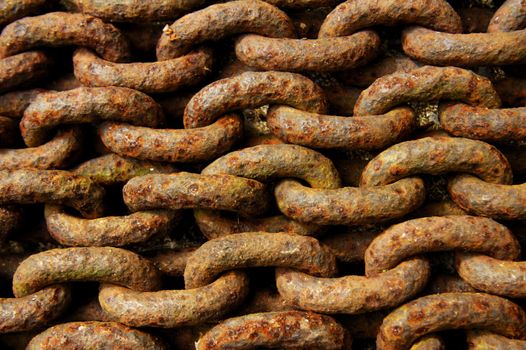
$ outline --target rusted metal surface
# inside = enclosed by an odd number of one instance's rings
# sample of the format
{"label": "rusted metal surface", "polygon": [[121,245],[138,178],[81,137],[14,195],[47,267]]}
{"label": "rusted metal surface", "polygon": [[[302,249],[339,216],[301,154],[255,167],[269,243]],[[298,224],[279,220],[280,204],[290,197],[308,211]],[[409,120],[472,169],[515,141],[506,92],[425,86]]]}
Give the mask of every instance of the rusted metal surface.
{"label": "rusted metal surface", "polygon": [[47,1],[45,0],[4,0],[0,5],[0,28],[7,24],[13,21],[26,16],[38,13],[39,12],[45,10]]}
{"label": "rusted metal surface", "polygon": [[387,316],[384,320],[377,338],[377,350],[398,349],[406,349],[421,336],[438,330],[471,328],[488,329],[496,333],[513,338],[523,338],[526,334],[526,314],[519,306],[503,298],[480,293],[446,293],[422,297],[400,307]]}
{"label": "rusted metal surface", "polygon": [[522,0],[506,0],[497,10],[494,14],[488,26],[487,31],[491,33],[496,32],[508,32],[523,29],[526,27],[526,3]]}
{"label": "rusted metal surface", "polygon": [[189,51],[192,47],[206,41],[217,40],[235,34],[247,32],[256,33],[271,37],[295,37],[294,27],[289,17],[279,9],[265,2],[257,0],[233,1],[221,4],[216,4],[184,16],[165,28],[157,46],[157,60],[165,60],[181,56]]}
{"label": "rusted metal surface", "polygon": [[47,76],[49,70],[52,64],[52,61],[50,57],[41,51],[29,51],[0,59],[0,92],[5,92],[31,84]]}
{"label": "rusted metal surface", "polygon": [[88,49],[79,49],[74,53],[73,60],[75,76],[84,86],[116,86],[129,88],[149,93],[158,93],[175,91],[198,83],[208,75],[213,65],[213,57],[210,49],[200,49],[178,58],[159,62],[131,63],[116,63],[104,60]]}
{"label": "rusted metal surface", "polygon": [[118,323],[108,322],[72,322],[54,326],[35,336],[30,342],[27,347],[28,350],[38,350],[55,349],[60,348],[66,350],[72,350],[84,347],[88,344],[94,348],[117,348],[125,350],[139,349],[160,350],[167,349],[163,343],[158,339],[147,333],[127,327]]}
{"label": "rusted metal surface", "polygon": [[334,278],[323,278],[311,276],[307,274],[284,268],[278,269],[276,273],[276,282],[279,293],[290,304],[301,309],[324,313],[334,313],[357,314],[384,309],[396,306],[413,297],[424,288],[430,275],[430,269],[428,261],[422,258],[413,258],[403,262],[394,268],[375,277],[356,276],[352,275]]}
{"label": "rusted metal surface", "polygon": [[45,287],[53,284],[71,281],[89,281],[108,282],[129,287],[139,291],[157,290],[160,286],[160,273],[151,262],[134,253],[120,248],[104,247],[86,247],[84,248],[72,248],[54,249],[29,256],[18,267],[13,277],[13,292],[15,296],[22,297],[38,291]]}
{"label": "rusted metal surface", "polygon": [[470,216],[448,216],[444,217],[430,217],[411,220],[392,226],[383,232],[371,242],[365,253],[365,260],[366,274],[372,276],[392,268],[409,257],[427,252],[453,250],[476,252],[491,255],[496,258],[510,260],[516,259],[520,253],[520,247],[519,243],[510,231],[504,226],[490,219]]}
{"label": "rusted metal surface", "polygon": [[55,47],[69,45],[76,45],[90,47],[106,59],[113,62],[122,62],[130,59],[130,51],[129,44],[123,35],[113,25],[107,24],[98,18],[87,15],[62,12],[52,12],[39,16],[22,18],[6,26],[0,36],[0,57],[6,57],[36,48],[47,47]]}
{"label": "rusted metal surface", "polygon": [[476,289],[489,293],[515,298],[524,298],[526,295],[526,263],[522,261],[506,261],[488,256],[469,253],[458,253],[456,260],[456,267],[459,274],[467,283]]}
{"label": "rusted metal surface", "polygon": [[188,259],[184,275],[186,288],[192,288],[201,287],[213,281],[218,274],[235,268],[265,266],[288,266],[318,276],[332,276],[337,272],[336,259],[334,255],[314,238],[284,233],[247,232],[222,237],[206,242],[193,253]]}
{"label": "rusted metal surface", "polygon": [[318,72],[337,71],[362,66],[376,57],[380,46],[380,38],[374,31],[362,31],[352,35],[343,37],[312,39],[308,40],[302,39],[273,38],[252,34],[244,35],[237,40],[235,48],[238,59],[249,66],[264,70],[295,71],[314,71]]}
{"label": "rusted metal surface", "polygon": [[259,313],[228,319],[211,329],[200,338],[196,345],[196,349],[203,350],[210,349],[252,349],[258,346],[292,348],[302,347],[312,349],[340,349],[350,347],[351,339],[343,328],[331,317],[308,312],[290,311],[283,312]]}
{"label": "rusted metal surface", "polygon": [[104,311],[119,322],[132,326],[148,326],[170,328],[192,325],[220,318],[240,304],[245,298],[249,290],[249,282],[247,276],[241,271],[230,271],[218,277],[215,281],[201,287],[182,290],[166,290],[154,292],[141,292],[118,286],[103,285],[99,293],[99,300]]}
{"label": "rusted metal surface", "polygon": [[[324,113],[327,109],[327,101],[321,88],[309,79],[299,74],[284,72],[246,72],[230,78],[226,78],[215,82],[207,86],[194,95],[186,107],[184,115],[184,124],[186,128],[194,128],[208,125],[219,116],[231,111],[247,108],[253,108],[268,104],[284,104],[311,112]],[[263,90],[266,94],[260,94]]]}
{"label": "rusted metal surface", "polygon": [[510,32],[461,34],[452,34],[439,32],[420,27],[412,27],[402,32],[402,44],[404,52],[410,57],[427,64],[445,66],[456,64],[462,66],[499,65],[520,64],[526,62],[526,30],[521,30]]}
{"label": "rusted metal surface", "polygon": [[495,184],[510,184],[512,180],[512,173],[508,162],[504,155],[494,147],[486,143],[465,138],[439,137],[426,137],[416,140],[403,142],[390,147],[371,160],[362,173],[360,185],[366,187],[384,185],[408,176],[412,176],[421,173],[436,175],[451,172],[463,172],[472,174],[479,177],[487,182]]}
{"label": "rusted metal surface", "polygon": [[450,180],[448,184],[449,193],[456,204],[469,213],[498,219],[511,220],[524,220],[526,217],[526,211],[524,205],[526,198],[526,184],[508,185],[489,183],[475,177],[467,175],[458,175]]}
{"label": "rusted metal surface", "polygon": [[26,144],[31,147],[37,146],[47,141],[49,131],[60,125],[75,124],[113,120],[138,125],[154,127],[161,125],[164,121],[164,115],[161,107],[150,97],[138,91],[120,87],[98,87],[92,88],[82,87],[76,89],[53,93],[39,94],[24,111],[24,115],[20,123],[21,132]]}
{"label": "rusted metal surface", "polygon": [[327,17],[320,30],[319,37],[330,37],[348,35],[361,29],[376,25],[414,24],[418,24],[442,31],[454,33],[460,33],[462,29],[461,19],[451,6],[446,1],[438,0],[422,0],[407,2],[402,2],[394,0],[382,1],[369,0],[365,1],[355,2],[349,1],[338,5]]}
{"label": "rusted metal surface", "polygon": [[485,349],[502,350],[520,350],[526,348],[526,341],[514,339],[510,339],[500,335],[492,333],[488,331],[475,330],[467,332],[467,336],[468,350],[481,350]]}

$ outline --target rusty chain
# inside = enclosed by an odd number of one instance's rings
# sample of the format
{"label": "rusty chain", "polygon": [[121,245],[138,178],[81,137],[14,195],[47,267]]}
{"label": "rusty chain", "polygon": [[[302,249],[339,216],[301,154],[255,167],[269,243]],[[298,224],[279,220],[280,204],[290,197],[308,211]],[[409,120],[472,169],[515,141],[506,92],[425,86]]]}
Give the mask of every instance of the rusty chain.
{"label": "rusty chain", "polygon": [[205,1],[201,0],[60,0],[7,0],[0,3],[0,282],[0,349],[242,349],[265,348],[308,349],[526,349],[526,262],[520,252],[526,243],[526,0],[418,0],[414,1],[268,0]]}

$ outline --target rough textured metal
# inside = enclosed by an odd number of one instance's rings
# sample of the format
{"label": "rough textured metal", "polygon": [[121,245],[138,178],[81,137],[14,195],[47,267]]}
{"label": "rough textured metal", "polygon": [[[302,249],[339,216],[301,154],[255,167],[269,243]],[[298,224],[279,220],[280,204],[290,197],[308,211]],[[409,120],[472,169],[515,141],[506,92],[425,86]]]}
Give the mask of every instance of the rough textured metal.
{"label": "rough textured metal", "polygon": [[262,213],[267,209],[269,201],[265,186],[257,181],[229,175],[204,175],[181,172],[176,174],[160,174],[146,175],[132,179],[123,187],[123,197],[126,204],[132,211],[162,209],[200,208],[226,210],[237,212],[244,216],[256,215]]}
{"label": "rough textured metal", "polygon": [[400,307],[387,316],[384,320],[377,338],[377,350],[398,350],[406,349],[421,336],[436,331],[449,329],[470,328],[488,329],[499,334],[514,338],[521,338],[526,336],[526,314],[519,306],[503,298],[480,293],[445,293],[419,298]]}
{"label": "rough textured metal", "polygon": [[112,283],[129,287],[139,291],[149,291],[158,289],[160,285],[160,273],[150,261],[124,249],[108,247],[88,247],[84,248],[73,248],[53,249],[29,256],[18,267],[13,277],[13,292],[16,297],[22,297],[38,291],[45,287],[53,284],[71,281],[92,281]]}
{"label": "rough textured metal", "polygon": [[0,298],[0,333],[19,332],[37,329],[51,322],[63,313],[69,305],[71,297],[69,289],[65,286],[57,285],[45,288],[32,294],[19,298]]}
{"label": "rough textured metal", "polygon": [[250,232],[226,236],[208,241],[199,247],[188,259],[184,275],[186,288],[192,288],[201,287],[211,282],[222,272],[237,268],[265,266],[286,266],[318,276],[332,276],[337,272],[336,259],[328,249],[324,247],[314,238],[294,234],[280,233]]}
{"label": "rough textured metal", "polygon": [[252,349],[259,346],[287,348],[332,349],[350,348],[351,340],[343,327],[330,317],[307,312],[290,311],[282,312],[259,313],[228,319],[211,329],[200,338],[196,345],[196,349],[201,350],[224,349]]}
{"label": "rough textured metal", "polygon": [[377,79],[370,87],[363,91],[356,103],[354,110],[354,115],[372,115],[385,113],[395,106],[409,102],[422,101],[434,101],[442,99],[449,99],[462,101],[470,105],[491,108],[498,108],[501,104],[501,100],[489,80],[468,70],[455,67],[442,67],[426,66],[406,72],[396,72]]}
{"label": "rough textured metal", "polygon": [[526,201],[526,184],[508,185],[489,183],[475,177],[467,175],[458,175],[448,181],[448,189],[451,197],[457,205],[469,213],[489,217],[496,219],[513,220],[522,220],[526,219],[526,208],[524,204]]}
{"label": "rough textured metal", "polygon": [[25,142],[30,147],[38,146],[46,141],[50,130],[57,126],[67,124],[76,124],[109,120],[125,122],[136,125],[155,127],[161,125],[164,121],[164,115],[162,109],[152,98],[145,94],[135,90],[119,87],[98,87],[92,88],[82,87],[76,89],[53,93],[39,94],[26,109],[20,124],[21,132]]}
{"label": "rough textured metal", "polygon": [[166,290],[154,292],[140,292],[119,286],[103,285],[99,293],[99,300],[104,311],[117,321],[132,326],[148,326],[169,328],[200,324],[207,321],[219,319],[228,312],[236,308],[245,298],[249,291],[249,278],[241,271],[228,271],[207,285],[197,288],[182,290]]}
{"label": "rough textured metal", "polygon": [[127,327],[118,323],[108,322],[72,322],[54,326],[48,329],[34,337],[27,346],[27,350],[49,350],[59,348],[65,350],[73,350],[85,347],[88,343],[92,348],[103,349],[117,348],[125,350],[143,349],[148,350],[163,350],[167,349],[162,342],[148,333]]}
{"label": "rough textured metal", "polygon": [[55,47],[69,45],[74,45],[90,47],[106,59],[113,62],[122,62],[130,59],[130,51],[129,44],[126,39],[113,25],[107,24],[97,18],[87,15],[62,12],[52,12],[39,16],[22,18],[6,26],[0,36],[0,57],[5,57],[40,47]]}
{"label": "rough textured metal", "polygon": [[468,350],[483,350],[487,349],[498,350],[523,350],[526,346],[526,341],[522,340],[510,339],[503,336],[486,331],[474,330],[467,332],[467,336]]}
{"label": "rough textured metal", "polygon": [[499,259],[514,260],[520,255],[520,245],[512,233],[504,226],[490,219],[470,216],[447,216],[445,217],[432,217],[410,220],[390,227],[374,239],[365,252],[365,267],[367,276],[373,276],[392,268],[408,257],[428,252],[454,250],[476,252],[489,255]]}
{"label": "rough textured metal", "polygon": [[[230,78],[226,78],[215,82],[207,86],[194,95],[186,107],[184,115],[184,124],[186,128],[194,128],[209,125],[218,117],[228,112],[248,108],[253,108],[268,104],[284,104],[311,112],[324,113],[327,109],[327,104],[325,96],[321,88],[309,79],[299,74],[284,72],[271,72],[246,72]],[[265,94],[260,93],[265,90]]]}
{"label": "rough textured metal", "polygon": [[178,58],[159,62],[131,63],[115,63],[104,60],[88,49],[77,49],[73,56],[74,72],[77,79],[85,86],[114,86],[125,87],[149,93],[158,93],[175,91],[185,87],[192,86],[203,80],[209,73],[213,65],[213,57],[210,49],[200,49]]}
{"label": "rough textured metal", "polygon": [[418,208],[423,202],[425,198],[425,191],[423,181],[417,178],[407,178],[388,185],[371,188],[361,188],[347,187],[336,189],[316,189],[307,187],[294,180],[283,180],[278,183],[275,189],[275,197],[280,211],[288,217],[301,222],[323,225],[348,225],[369,224],[401,217]]}
{"label": "rough textured metal", "polygon": [[20,169],[18,170],[6,170],[0,171],[0,204],[14,204],[53,203],[66,205],[75,208],[84,216],[88,218],[93,218],[101,216],[104,208],[103,199],[105,192],[103,188],[93,182],[88,178],[65,171],[53,170]]}
{"label": "rough textured metal", "polygon": [[362,31],[349,36],[332,38],[306,39],[270,38],[264,36],[252,34],[241,36],[237,41],[235,47],[236,55],[239,60],[251,67],[263,70],[290,71],[313,71],[320,72],[337,71],[362,66],[376,57],[380,47],[380,37],[373,31]]}
{"label": "rough textured metal", "polygon": [[276,285],[281,296],[289,303],[295,307],[322,313],[334,313],[357,314],[384,309],[396,306],[413,297],[425,287],[430,275],[430,269],[428,261],[422,258],[413,258],[403,262],[393,269],[374,277],[356,276],[352,275],[335,278],[326,278],[314,277],[304,273],[284,268],[276,269]]}
{"label": "rough textured metal", "polygon": [[376,25],[417,24],[429,27],[437,30],[454,33],[458,33],[462,32],[462,26],[461,19],[451,6],[446,1],[438,0],[422,0],[407,2],[402,2],[394,0],[383,1],[371,0],[357,2],[353,1],[348,1],[339,5],[328,15],[320,29],[319,37],[329,37],[349,35],[361,29]]}
{"label": "rough textured metal", "polygon": [[45,9],[48,1],[44,0],[4,0],[0,5],[0,28],[7,24],[20,18],[37,13]]}
{"label": "rough textured metal", "polygon": [[0,59],[0,92],[4,92],[28,85],[37,81],[47,76],[50,68],[52,64],[52,60],[44,53],[39,51],[31,51]]}
{"label": "rough textured metal", "polygon": [[526,295],[526,262],[520,261],[506,261],[483,255],[463,253],[458,253],[456,259],[456,267],[459,274],[468,284],[477,289],[489,293],[514,298],[524,298]]}
{"label": "rough textured metal", "polygon": [[155,129],[111,122],[105,122],[99,126],[98,133],[105,146],[112,151],[123,156],[146,160],[169,162],[196,162],[210,160],[223,154],[233,147],[243,135],[243,125],[240,117],[234,114],[229,114],[223,116],[211,125],[199,128],[182,130],[172,129]]}
{"label": "rough textured metal", "polygon": [[451,172],[463,172],[475,175],[488,182],[495,184],[510,184],[512,180],[512,173],[508,162],[502,153],[492,146],[483,142],[464,138],[442,137],[427,137],[400,143],[393,146],[382,152],[368,163],[362,174],[360,185],[366,187],[384,185],[408,176],[412,176],[421,173],[436,175]]}
{"label": "rough textured metal", "polygon": [[233,1],[221,4],[216,4],[184,16],[165,28],[157,46],[157,60],[165,60],[181,56],[186,53],[193,47],[205,41],[218,40],[234,34],[247,32],[260,34],[271,37],[295,37],[294,27],[289,17],[279,9],[265,2],[257,0],[250,0],[246,1]]}
{"label": "rough textured metal", "polygon": [[382,149],[403,139],[416,127],[416,116],[410,108],[398,108],[382,115],[343,117],[311,113],[285,106],[276,106],[270,108],[267,115],[267,122],[273,134],[287,142],[314,148],[328,149],[367,150]]}
{"label": "rough textured metal", "polygon": [[487,30],[489,32],[508,32],[523,29],[526,27],[526,3],[522,0],[506,0],[497,10],[492,17]]}
{"label": "rough textured metal", "polygon": [[454,65],[464,66],[497,65],[505,65],[526,63],[526,30],[520,30],[511,32],[489,33],[453,34],[439,32],[420,27],[411,27],[402,32],[402,46],[405,53],[411,57],[426,64],[443,66]]}

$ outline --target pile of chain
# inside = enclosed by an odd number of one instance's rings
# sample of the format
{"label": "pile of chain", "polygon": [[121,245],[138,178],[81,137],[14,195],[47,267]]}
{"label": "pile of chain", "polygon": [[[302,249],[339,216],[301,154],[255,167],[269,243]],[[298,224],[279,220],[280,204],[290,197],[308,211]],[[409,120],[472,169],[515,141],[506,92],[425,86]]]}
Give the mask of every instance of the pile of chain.
{"label": "pile of chain", "polygon": [[526,0],[472,3],[437,0],[268,0],[214,1],[194,0],[0,0],[0,215],[0,348],[5,349],[238,349],[269,348],[304,349],[526,349],[526,261],[521,261],[521,245],[526,239]]}

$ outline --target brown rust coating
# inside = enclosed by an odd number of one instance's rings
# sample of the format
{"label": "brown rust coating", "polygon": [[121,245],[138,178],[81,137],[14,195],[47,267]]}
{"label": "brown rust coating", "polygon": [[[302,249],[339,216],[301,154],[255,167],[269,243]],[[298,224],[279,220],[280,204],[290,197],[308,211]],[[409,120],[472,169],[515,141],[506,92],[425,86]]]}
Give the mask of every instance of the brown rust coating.
{"label": "brown rust coating", "polygon": [[410,350],[446,350],[445,345],[442,339],[442,338],[437,335],[431,334],[432,335],[427,335],[421,338],[414,343],[409,349]]}
{"label": "brown rust coating", "polygon": [[236,57],[249,66],[264,70],[293,71],[313,71],[320,72],[339,71],[365,65],[377,56],[380,46],[380,37],[373,31],[368,30],[359,32],[352,35],[343,37],[312,39],[269,38],[261,35],[249,34],[241,36],[237,41],[235,47]]}
{"label": "brown rust coating", "polygon": [[462,26],[461,19],[452,7],[445,0],[424,0],[408,1],[386,0],[367,0],[363,1],[348,1],[339,5],[328,15],[320,29],[319,37],[328,37],[343,36],[351,34],[361,29],[378,25],[384,25],[391,26],[399,24],[416,24],[442,31],[454,33],[458,33],[462,32]]}
{"label": "brown rust coating", "polygon": [[281,312],[256,313],[228,319],[215,326],[202,336],[196,344],[196,349],[202,350],[234,349],[239,350],[256,348],[260,346],[271,348],[277,347],[286,349],[290,348],[319,349],[350,349],[351,339],[343,327],[330,317],[309,312],[293,311],[283,311]]}
{"label": "brown rust coating", "polygon": [[458,100],[474,106],[481,106],[489,108],[500,108],[501,101],[490,80],[467,70],[455,67],[443,67],[425,66],[406,72],[397,72],[377,79],[370,87],[363,91],[356,103],[354,110],[354,115],[372,115],[385,113],[395,106],[409,102],[421,101],[426,102],[447,99]]}
{"label": "brown rust coating", "polygon": [[73,308],[66,316],[60,319],[61,323],[66,322],[83,321],[81,322],[88,321],[115,322],[118,321],[108,314],[102,309],[98,300],[98,295],[95,295],[95,297],[91,298],[88,302],[81,305]]}
{"label": "brown rust coating", "polygon": [[483,7],[463,7],[456,10],[461,18],[463,26],[463,33],[481,33],[486,32],[491,19],[494,13],[491,9]]}
{"label": "brown rust coating", "polygon": [[123,188],[123,200],[131,211],[158,209],[164,208],[169,209],[198,208],[226,210],[237,212],[243,216],[257,215],[265,212],[269,204],[269,197],[264,184],[254,180],[228,175],[203,175],[184,172],[174,174],[153,174],[133,178]]}
{"label": "brown rust coating", "polygon": [[62,314],[68,306],[71,298],[69,289],[65,286],[57,285],[48,287],[29,295],[19,298],[0,298],[0,333],[18,332],[32,330],[44,326]]}
{"label": "brown rust coating", "polygon": [[508,185],[494,184],[483,181],[475,177],[467,175],[459,175],[449,180],[448,185],[448,189],[452,199],[456,204],[467,212],[476,215],[490,217],[495,219],[510,220],[526,220],[526,183],[515,185]]}
{"label": "brown rust coating", "polygon": [[346,187],[338,189],[314,189],[306,187],[294,180],[283,180],[275,187],[275,197],[280,211],[288,217],[301,222],[323,225],[348,225],[369,224],[401,217],[418,208],[423,202],[425,198],[425,191],[423,181],[417,178],[408,178],[389,185],[373,188],[362,188]]}
{"label": "brown rust coating", "polygon": [[3,0],[0,4],[0,28],[6,25],[9,23],[21,18],[34,14],[43,10],[46,8],[46,3],[50,3],[46,0]]}
{"label": "brown rust coating", "polygon": [[522,340],[510,339],[503,336],[486,331],[476,330],[472,330],[467,333],[467,340],[468,350],[524,350],[526,347],[526,341]]}
{"label": "brown rust coating", "polygon": [[29,51],[12,56],[3,58],[0,59],[0,92],[4,92],[15,89],[15,88],[33,83],[44,77],[48,74],[50,67],[52,63],[50,58],[42,52],[38,51]]}
{"label": "brown rust coating", "polygon": [[20,129],[26,145],[33,147],[44,143],[48,137],[49,130],[57,126],[65,124],[76,124],[102,121],[107,120],[126,122],[131,124],[152,127],[160,126],[164,121],[164,115],[161,107],[150,96],[138,91],[120,87],[82,87],[72,90],[38,95],[26,109],[20,124]]}
{"label": "brown rust coating", "polygon": [[147,160],[167,162],[194,162],[205,161],[216,158],[231,149],[243,135],[243,126],[240,117],[234,114],[225,115],[209,126],[189,130],[165,129],[155,129],[111,122],[102,123],[98,129],[98,133],[105,146],[113,152],[124,156]]}
{"label": "brown rust coating", "polygon": [[[23,219],[23,215],[20,209],[8,206],[0,206],[0,246],[2,241],[11,233],[18,228],[21,223]],[[0,261],[0,270],[4,270],[3,269]],[[2,255],[1,261],[4,257]]]}
{"label": "brown rust coating", "polygon": [[48,329],[34,337],[27,346],[26,350],[50,350],[54,349],[73,350],[84,348],[88,346],[95,349],[111,349],[134,350],[138,349],[151,350],[163,350],[167,348],[161,341],[149,334],[139,330],[130,328],[118,323],[108,322],[94,322],[73,322],[56,325]]}
{"label": "brown rust coating", "polygon": [[213,65],[212,51],[206,48],[194,51],[184,56],[165,61],[140,63],[114,63],[100,58],[90,50],[82,48],[76,50],[73,56],[74,72],[78,80],[85,86],[114,86],[125,87],[149,93],[158,93],[175,91],[187,86],[195,85],[205,78],[211,70]]}
{"label": "brown rust coating", "polygon": [[92,281],[119,284],[140,291],[148,291],[157,290],[160,286],[160,273],[152,262],[132,252],[123,249],[110,247],[88,247],[84,248],[62,248],[49,250],[29,256],[18,267],[13,277],[13,292],[16,297],[26,296],[52,284],[74,281]]}
{"label": "brown rust coating", "polygon": [[315,151],[304,147],[294,145],[282,144],[275,145],[260,145],[242,149],[237,151],[231,152],[217,159],[201,171],[203,175],[224,174],[239,176],[254,179],[262,182],[266,182],[273,178],[292,177],[301,179],[305,181],[314,188],[339,188],[341,184],[338,172],[330,159]]}
{"label": "brown rust coating", "polygon": [[87,15],[62,12],[52,12],[39,16],[22,18],[6,26],[0,35],[0,57],[5,57],[36,48],[45,47],[55,47],[72,45],[89,47],[106,59],[113,62],[122,62],[130,59],[130,47],[125,37],[113,25],[105,23],[100,19]]}
{"label": "brown rust coating", "polygon": [[269,109],[267,120],[269,127],[274,135],[287,142],[314,148],[330,149],[367,150],[381,149],[400,141],[416,128],[417,121],[414,112],[409,108],[404,107],[395,109],[383,115],[344,117],[325,115],[307,112],[285,106],[274,106]]}
{"label": "brown rust coating", "polygon": [[176,277],[181,277],[183,276],[187,261],[196,248],[192,247],[193,248],[186,248],[175,250],[163,250],[156,252],[156,254],[149,258],[162,273],[169,276]]}
{"label": "brown rust coating", "polygon": [[487,29],[488,32],[508,32],[526,28],[526,2],[523,0],[506,0],[497,10],[492,17]]}
{"label": "brown rust coating", "polygon": [[520,141],[526,139],[526,107],[505,109],[490,109],[482,107],[473,107],[463,104],[451,104],[440,106],[439,111],[440,124],[450,135],[474,139],[483,140],[488,142],[503,141]]}
{"label": "brown rust coating", "polygon": [[493,65],[506,65],[526,63],[526,29],[512,32],[490,33],[452,34],[434,31],[421,27],[412,27],[402,31],[402,48],[407,55],[426,64],[442,66],[455,65],[466,67],[470,66]]}
{"label": "brown rust coating", "polygon": [[337,269],[335,256],[315,238],[286,233],[246,232],[225,236],[208,241],[199,247],[188,259],[184,275],[186,289],[204,286],[213,281],[220,273],[233,269],[250,267],[271,266],[289,267],[315,275],[325,277],[334,275]]}
{"label": "brown rust coating", "polygon": [[471,139],[436,136],[438,137],[426,137],[415,140],[399,143],[382,152],[370,161],[362,173],[360,186],[367,187],[385,185],[406,177],[423,173],[427,174],[436,175],[452,172],[461,172],[473,174],[488,182],[495,184],[510,184],[512,180],[512,174],[510,166],[504,155],[493,146],[483,142]]}
{"label": "brown rust coating", "polygon": [[103,198],[105,194],[104,189],[87,178],[67,171],[53,170],[21,169],[15,170],[4,170],[0,171],[0,205],[7,204],[20,204],[53,203],[71,206],[76,209],[84,216],[88,218],[93,218],[101,216],[103,212]]}
{"label": "brown rust coating", "polygon": [[19,138],[19,133],[18,124],[17,120],[8,117],[0,116],[0,147],[8,147],[16,144]]}
{"label": "brown rust coating", "polygon": [[286,232],[309,236],[314,235],[322,231],[321,227],[317,225],[300,223],[290,219],[282,215],[260,218],[228,218],[223,216],[220,212],[211,210],[197,209],[194,212],[195,220],[202,234],[209,239],[219,238],[229,234],[245,232]]}
{"label": "brown rust coating", "polygon": [[95,219],[86,219],[77,217],[69,214],[61,206],[46,205],[44,214],[49,233],[56,241],[65,246],[111,246],[118,247],[136,243],[144,242],[153,236],[167,234],[173,226],[178,216],[177,212],[168,210],[146,211],[138,212],[123,216],[111,216]]}
{"label": "brown rust coating", "polygon": [[377,350],[401,350],[409,348],[411,344],[421,336],[437,331],[451,329],[469,329],[473,328],[488,329],[496,333],[515,338],[521,338],[526,336],[526,314],[519,306],[503,298],[481,293],[444,293],[419,298],[400,307],[387,316],[384,320],[377,338]]}
{"label": "brown rust coating", "polygon": [[330,233],[320,238],[320,242],[329,248],[339,261],[350,263],[363,261],[365,252],[370,243],[381,233],[376,229],[372,229],[362,231],[349,229],[345,232],[330,234]]}
{"label": "brown rust coating", "polygon": [[304,273],[282,268],[276,270],[276,282],[279,293],[285,300],[295,307],[322,313],[335,313],[358,314],[396,306],[413,297],[425,287],[430,275],[430,269],[428,261],[422,258],[413,258],[403,262],[393,269],[374,277],[354,276],[347,276],[336,278],[322,278],[314,277]]}
{"label": "brown rust coating", "polygon": [[99,301],[104,311],[120,322],[130,326],[144,326],[168,328],[200,324],[210,320],[220,319],[223,315],[237,307],[247,296],[249,289],[249,278],[242,272],[231,270],[209,284],[198,288],[182,290],[165,290],[154,292],[139,292],[117,286],[103,285],[99,293]]}
{"label": "brown rust coating", "polygon": [[84,162],[72,170],[76,174],[88,177],[96,183],[104,185],[110,185],[128,182],[133,177],[156,173],[174,173],[179,171],[171,165],[154,162],[140,160],[124,157],[114,154],[107,154]]}
{"label": "brown rust coating", "polygon": [[24,168],[31,168],[44,170],[49,169],[60,169],[65,168],[70,165],[75,158],[80,152],[83,144],[83,136],[80,129],[76,128],[59,130],[51,140],[39,146],[35,147],[15,149],[0,149],[0,169],[5,170],[14,170]]}
{"label": "brown rust coating", "polygon": [[468,284],[477,289],[489,293],[514,298],[522,298],[526,297],[526,262],[522,261],[505,261],[488,256],[469,253],[457,253],[456,258],[456,269],[459,274]]}
{"label": "brown rust coating", "polygon": [[311,112],[322,113],[326,112],[327,108],[326,98],[321,88],[308,78],[295,73],[268,71],[270,72],[246,72],[230,78],[219,80],[205,87],[192,97],[185,109],[184,124],[186,128],[194,128],[209,125],[218,117],[228,112],[248,108],[254,108],[269,104],[283,104]]}
{"label": "brown rust coating", "polygon": [[165,27],[157,45],[157,59],[161,61],[181,56],[200,43],[219,40],[229,36],[241,33],[253,33],[271,37],[282,37],[295,38],[294,24],[286,14],[274,6],[260,0],[243,0],[211,5],[201,10],[193,12],[180,18],[171,25]]}
{"label": "brown rust coating", "polygon": [[468,216],[447,216],[443,217],[431,217],[415,219],[391,226],[372,241],[365,253],[365,263],[366,275],[373,276],[392,268],[408,257],[429,252],[455,250],[483,253],[501,259],[516,259],[520,254],[520,245],[514,236],[505,226],[487,218]]}
{"label": "brown rust coating", "polygon": [[471,286],[460,277],[457,275],[435,274],[435,276],[431,278],[424,292],[425,295],[442,293],[463,292],[477,292],[477,290]]}
{"label": "brown rust coating", "polygon": [[44,87],[46,89],[57,91],[64,91],[71,90],[77,88],[82,87],[82,85],[76,78],[72,72],[68,72],[59,76],[55,78],[50,81],[45,82]]}
{"label": "brown rust coating", "polygon": [[513,107],[522,107],[526,106],[526,79],[508,77],[494,83],[495,88],[502,100],[504,104]]}
{"label": "brown rust coating", "polygon": [[183,14],[202,4],[205,0],[152,0],[148,1],[136,0],[107,0],[103,1],[91,0],[68,0],[62,1],[68,10],[87,14],[112,22],[153,22],[169,20],[179,17]]}
{"label": "brown rust coating", "polygon": [[0,95],[0,115],[12,118],[21,119],[25,110],[30,104],[39,94],[48,92],[44,89],[36,88],[35,89],[23,90],[15,91]]}
{"label": "brown rust coating", "polygon": [[419,63],[406,56],[400,55],[402,56],[387,56],[382,58],[367,65],[367,66],[344,71],[338,77],[343,83],[361,87],[367,87],[373,83],[377,79],[385,75],[386,75],[401,71],[406,72],[417,68],[421,65]]}

